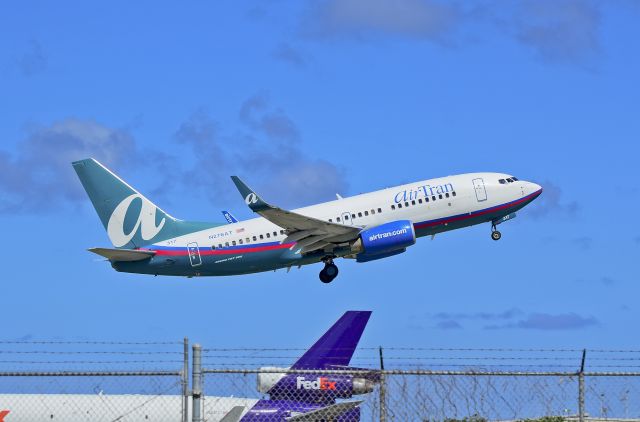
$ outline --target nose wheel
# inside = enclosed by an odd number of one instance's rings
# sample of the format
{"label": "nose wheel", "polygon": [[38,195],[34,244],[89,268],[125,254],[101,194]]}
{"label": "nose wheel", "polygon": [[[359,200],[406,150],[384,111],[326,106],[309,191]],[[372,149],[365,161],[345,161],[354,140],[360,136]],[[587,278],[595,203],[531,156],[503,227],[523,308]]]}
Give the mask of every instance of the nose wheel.
{"label": "nose wheel", "polygon": [[495,241],[497,241],[501,239],[501,232],[497,230],[495,226],[492,226],[491,238]]}
{"label": "nose wheel", "polygon": [[324,283],[329,283],[335,279],[339,273],[338,268],[333,262],[333,258],[328,258],[324,260],[325,264],[324,268],[320,271],[319,276],[320,280]]}

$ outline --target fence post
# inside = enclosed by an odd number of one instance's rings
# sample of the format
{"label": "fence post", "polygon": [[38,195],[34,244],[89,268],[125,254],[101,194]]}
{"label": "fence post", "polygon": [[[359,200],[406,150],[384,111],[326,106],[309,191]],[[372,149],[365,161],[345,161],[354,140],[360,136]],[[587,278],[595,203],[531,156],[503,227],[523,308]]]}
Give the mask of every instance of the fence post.
{"label": "fence post", "polygon": [[579,401],[578,406],[579,404],[578,412],[579,422],[584,422],[585,414],[585,382],[584,371],[586,355],[586,349],[583,349],[582,357],[581,362],[580,371],[578,375],[579,387]]}
{"label": "fence post", "polygon": [[379,395],[380,407],[380,422],[386,422],[386,416],[387,411],[386,406],[386,399],[385,382],[384,369],[383,350],[381,346],[379,348],[380,370],[381,368],[380,379]]}
{"label": "fence post", "polygon": [[201,356],[201,346],[198,344],[193,344],[193,354],[192,361],[193,359],[192,378],[192,422],[202,422],[201,414],[202,408],[201,395],[202,397],[202,379]]}
{"label": "fence post", "polygon": [[184,344],[183,353],[183,366],[181,378],[182,388],[182,394],[183,398],[182,403],[182,422],[189,422],[188,417],[189,394],[188,387],[188,371],[189,349],[189,345],[188,338],[184,336],[183,346]]}

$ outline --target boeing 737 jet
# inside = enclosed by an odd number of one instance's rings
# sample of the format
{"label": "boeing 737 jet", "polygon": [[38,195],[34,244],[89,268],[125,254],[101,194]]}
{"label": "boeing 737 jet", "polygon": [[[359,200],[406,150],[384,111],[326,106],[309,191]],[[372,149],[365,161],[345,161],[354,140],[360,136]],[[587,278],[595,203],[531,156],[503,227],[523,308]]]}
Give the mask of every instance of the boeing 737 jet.
{"label": "boeing 737 jet", "polygon": [[228,223],[214,223],[183,221],[169,215],[93,158],[72,163],[74,168],[106,230],[113,248],[92,248],[88,250],[108,259],[117,271],[155,275],[192,276],[226,276],[274,270],[323,262],[325,267],[320,271],[320,281],[329,284],[338,274],[335,258],[350,258],[362,263],[401,254],[419,238],[483,223],[490,223],[492,240],[499,240],[501,235],[496,226],[515,217],[515,213],[537,198],[543,190],[539,185],[503,173],[471,173],[426,180],[344,198],[340,196],[335,200],[289,211],[268,203],[236,176],[231,176],[244,201],[258,217],[244,221],[237,221],[229,214]]}

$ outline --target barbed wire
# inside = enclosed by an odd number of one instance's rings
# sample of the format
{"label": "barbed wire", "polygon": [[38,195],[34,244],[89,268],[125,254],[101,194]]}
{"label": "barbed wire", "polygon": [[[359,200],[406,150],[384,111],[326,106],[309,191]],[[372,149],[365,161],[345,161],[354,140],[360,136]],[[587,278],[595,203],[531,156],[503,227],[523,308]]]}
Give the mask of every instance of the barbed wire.
{"label": "barbed wire", "polygon": [[146,351],[142,352],[132,351],[53,351],[35,350],[37,351],[29,350],[0,350],[0,354],[35,354],[58,355],[72,355],[95,354],[118,355],[169,355],[167,354],[176,355],[183,355],[183,352],[171,351]]}
{"label": "barbed wire", "polygon": [[118,341],[68,341],[46,340],[0,340],[0,344],[44,344],[67,345],[146,345],[183,345],[184,341],[156,341],[140,342]]}

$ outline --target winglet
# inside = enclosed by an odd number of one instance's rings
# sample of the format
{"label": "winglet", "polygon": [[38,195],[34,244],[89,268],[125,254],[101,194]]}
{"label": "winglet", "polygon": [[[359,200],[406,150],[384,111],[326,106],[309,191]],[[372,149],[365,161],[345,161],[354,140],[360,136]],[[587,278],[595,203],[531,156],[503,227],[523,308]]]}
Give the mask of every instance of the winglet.
{"label": "winglet", "polygon": [[235,406],[219,421],[222,422],[236,422],[240,421],[243,412],[245,408],[244,406]]}
{"label": "winglet", "polygon": [[232,181],[233,181],[240,193],[243,198],[252,211],[257,212],[272,208],[271,206],[264,201],[252,190],[237,176],[231,176]]}
{"label": "winglet", "polygon": [[225,218],[229,224],[237,223],[238,221],[231,213],[225,210],[223,210],[222,213]]}

